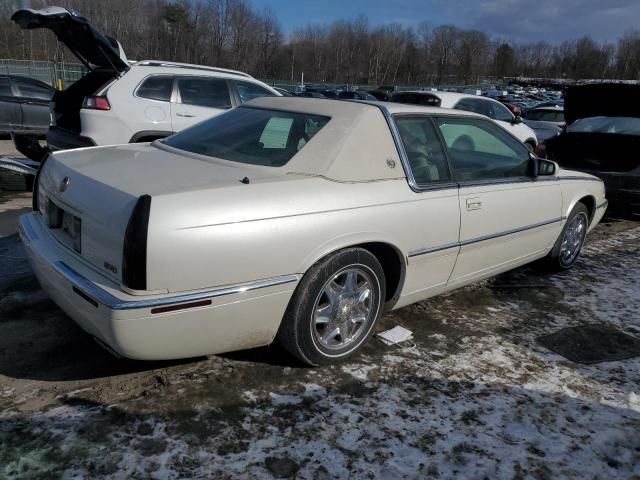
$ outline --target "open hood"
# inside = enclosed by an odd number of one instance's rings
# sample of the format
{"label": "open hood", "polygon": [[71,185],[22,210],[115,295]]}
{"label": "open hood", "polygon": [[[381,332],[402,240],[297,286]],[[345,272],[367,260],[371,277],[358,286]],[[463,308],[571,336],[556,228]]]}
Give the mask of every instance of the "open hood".
{"label": "open hood", "polygon": [[47,28],[54,32],[59,41],[63,42],[88,68],[92,70],[97,67],[111,68],[121,72],[129,68],[128,62],[121,46],[115,39],[106,36],[96,30],[84,17],[72,10],[55,6],[42,9],[24,9],[16,11],[10,19],[24,29],[32,29]]}
{"label": "open hood", "polygon": [[640,117],[640,85],[608,83],[576,86],[568,88],[565,95],[564,114],[568,125],[579,119],[598,116],[617,117]]}

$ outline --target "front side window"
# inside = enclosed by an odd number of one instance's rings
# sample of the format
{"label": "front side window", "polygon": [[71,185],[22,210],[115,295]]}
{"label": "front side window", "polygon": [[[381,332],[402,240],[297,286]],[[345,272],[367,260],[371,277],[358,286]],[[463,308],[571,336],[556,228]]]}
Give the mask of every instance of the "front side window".
{"label": "front side window", "polygon": [[167,102],[170,101],[173,88],[173,77],[169,76],[162,76],[158,75],[149,77],[141,84],[136,93],[138,97]]}
{"label": "front side window", "polygon": [[286,164],[321,129],[326,125],[330,118],[325,116],[245,107],[240,107],[229,112],[212,118],[185,130],[162,141],[166,145],[193,153],[247,164],[276,167]]}
{"label": "front side window", "polygon": [[418,185],[427,185],[434,182],[451,181],[451,176],[445,153],[434,126],[430,118],[417,116],[398,116],[395,120],[404,146],[413,176]]}
{"label": "front side window", "polygon": [[178,77],[178,88],[181,99],[181,103],[190,105],[221,109],[226,109],[231,108],[231,102],[227,83],[226,79],[201,77]]}
{"label": "front side window", "polygon": [[275,94],[269,90],[263,87],[256,84],[250,82],[240,81],[236,81],[235,83],[239,97],[241,102],[244,103],[255,98],[273,96],[275,96]]}
{"label": "front side window", "polygon": [[491,108],[491,104],[489,102],[472,98],[466,98],[461,100],[456,104],[454,108],[460,110],[468,111],[484,115],[488,117],[492,116],[493,112]]}
{"label": "front side window", "polygon": [[483,180],[522,177],[529,175],[531,166],[529,149],[494,123],[480,118],[451,118],[440,117],[438,121],[438,126],[445,141],[455,178],[459,181]]}
{"label": "front side window", "polygon": [[505,106],[497,102],[491,102],[493,114],[491,117],[499,121],[504,121],[509,122],[513,121],[514,116]]}

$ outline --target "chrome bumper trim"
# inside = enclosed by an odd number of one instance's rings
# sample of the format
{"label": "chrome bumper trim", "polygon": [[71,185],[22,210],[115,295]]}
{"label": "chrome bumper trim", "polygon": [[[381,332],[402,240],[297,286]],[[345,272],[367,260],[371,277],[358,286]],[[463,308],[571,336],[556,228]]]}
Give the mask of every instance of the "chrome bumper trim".
{"label": "chrome bumper trim", "polygon": [[213,298],[247,292],[253,290],[297,282],[298,278],[294,275],[281,276],[237,285],[199,292],[152,299],[130,300],[122,300],[112,295],[81,275],[76,272],[61,261],[55,261],[52,265],[57,272],[78,289],[101,304],[112,310],[125,310],[149,308]]}

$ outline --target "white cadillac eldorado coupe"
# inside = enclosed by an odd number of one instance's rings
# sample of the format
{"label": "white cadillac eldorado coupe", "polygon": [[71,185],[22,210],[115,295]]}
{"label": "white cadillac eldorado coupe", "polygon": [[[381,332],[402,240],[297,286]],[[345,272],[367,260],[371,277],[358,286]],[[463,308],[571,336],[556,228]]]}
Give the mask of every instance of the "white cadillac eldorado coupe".
{"label": "white cadillac eldorado coupe", "polygon": [[383,311],[399,308],[539,259],[558,270],[571,267],[580,253],[587,232],[601,220],[607,205],[603,183],[593,176],[560,169],[555,163],[534,157],[525,145],[485,116],[453,110],[406,105],[293,98],[261,98],[158,142],[93,148],[53,153],[42,163],[34,186],[34,212],[20,217],[20,233],[37,278],[54,301],[91,335],[119,355],[137,359],[173,359],[225,352],[268,344],[277,339],[289,352],[310,365],[326,364],[350,356],[367,340]]}

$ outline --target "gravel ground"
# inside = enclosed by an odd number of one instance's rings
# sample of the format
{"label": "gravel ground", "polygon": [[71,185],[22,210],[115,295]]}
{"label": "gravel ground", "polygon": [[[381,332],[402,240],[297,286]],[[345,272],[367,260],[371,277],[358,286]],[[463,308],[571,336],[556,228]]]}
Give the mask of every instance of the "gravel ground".
{"label": "gravel ground", "polygon": [[[275,346],[180,362],[135,362],[115,359],[98,347],[44,295],[31,274],[17,235],[0,237],[0,479],[7,478],[289,478],[312,479],[347,478],[487,478],[514,479],[599,478],[640,479],[640,359],[585,365],[575,364],[540,347],[535,338],[573,324],[603,323],[640,337],[640,272],[637,267],[640,248],[640,223],[610,218],[590,235],[583,257],[570,272],[548,276],[531,266],[385,315],[378,330],[401,325],[414,331],[415,342],[400,349],[372,340],[355,359],[345,364],[319,369],[301,368]],[[21,201],[0,199],[0,225],[11,225],[8,210]]]}
{"label": "gravel ground", "polygon": [[0,156],[22,156],[15,148],[13,142],[10,137],[6,137],[0,136]]}

